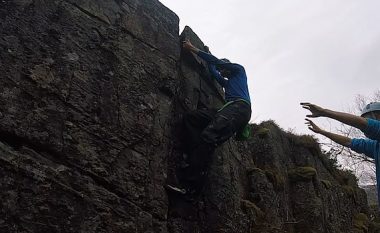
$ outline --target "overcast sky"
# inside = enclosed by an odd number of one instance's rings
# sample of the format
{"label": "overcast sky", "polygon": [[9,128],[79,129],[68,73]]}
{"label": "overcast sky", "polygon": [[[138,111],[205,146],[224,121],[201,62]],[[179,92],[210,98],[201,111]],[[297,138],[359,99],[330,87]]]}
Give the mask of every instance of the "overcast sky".
{"label": "overcast sky", "polygon": [[[191,0],[161,0],[161,2],[176,13],[180,19],[180,31],[186,25],[190,26],[217,57],[225,57],[244,66],[248,77],[253,112],[251,122],[258,123],[272,118],[284,129],[292,129],[299,133],[311,133],[304,124],[305,110],[299,106],[299,102],[308,101],[336,110],[345,110],[354,100],[357,94],[369,95],[379,89],[380,77],[380,0],[316,0],[312,1],[298,0]],[[327,125],[325,120],[317,119],[322,126]]]}

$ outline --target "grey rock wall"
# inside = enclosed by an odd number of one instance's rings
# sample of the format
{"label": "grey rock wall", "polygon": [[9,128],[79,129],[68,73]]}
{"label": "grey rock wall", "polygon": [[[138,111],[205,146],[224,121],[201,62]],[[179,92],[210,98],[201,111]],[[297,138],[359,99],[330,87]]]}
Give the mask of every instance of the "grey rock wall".
{"label": "grey rock wall", "polygon": [[168,202],[163,184],[166,179],[168,146],[170,141],[170,130],[168,126],[172,112],[173,92],[178,82],[176,65],[180,50],[178,39],[178,17],[157,1],[15,1],[0,1],[0,64],[1,82],[0,86],[1,188],[1,232],[167,232],[167,218]]}

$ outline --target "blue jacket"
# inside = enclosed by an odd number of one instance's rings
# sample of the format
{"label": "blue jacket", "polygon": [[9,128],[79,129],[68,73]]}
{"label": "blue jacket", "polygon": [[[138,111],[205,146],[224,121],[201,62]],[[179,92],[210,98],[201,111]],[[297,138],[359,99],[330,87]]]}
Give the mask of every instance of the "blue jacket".
{"label": "blue jacket", "polygon": [[[232,63],[228,63],[221,60],[208,53],[201,51],[199,51],[197,55],[207,62],[209,66],[209,69],[211,73],[220,85],[224,88],[225,94],[225,98],[226,102],[233,101],[239,99],[243,99],[251,103],[248,87],[246,73],[244,67],[238,64]],[[230,71],[231,75],[225,78],[221,76],[219,72],[217,71],[216,66]]]}
{"label": "blue jacket", "polygon": [[380,154],[380,121],[376,120],[369,119],[367,120],[368,124],[367,128],[363,131],[365,134],[369,139],[352,139],[352,141],[350,147],[353,150],[359,153],[363,153],[369,157],[373,159],[374,159],[376,168],[376,179],[377,187],[378,201],[380,205],[380,158],[379,160]]}

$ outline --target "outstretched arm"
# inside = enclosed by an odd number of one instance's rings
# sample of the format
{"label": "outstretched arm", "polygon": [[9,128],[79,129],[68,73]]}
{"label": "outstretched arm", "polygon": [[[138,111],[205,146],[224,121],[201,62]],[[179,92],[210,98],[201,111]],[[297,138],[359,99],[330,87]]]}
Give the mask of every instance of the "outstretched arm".
{"label": "outstretched arm", "polygon": [[323,135],[327,137],[337,143],[344,146],[348,147],[351,145],[352,139],[349,138],[341,135],[336,134],[323,130],[319,127],[312,121],[309,119],[305,119],[309,129],[316,133]]}
{"label": "outstretched arm", "polygon": [[194,46],[193,46],[189,40],[187,40],[183,42],[183,48],[191,52],[195,53],[207,62],[208,62],[208,67],[211,74],[222,87],[224,87],[226,82],[226,81],[220,74],[217,70],[215,66],[215,63],[218,63],[219,59],[210,54],[207,53],[202,51]]}
{"label": "outstretched arm", "polygon": [[187,50],[196,54],[202,58],[202,59],[211,64],[224,64],[225,62],[217,58],[211,54],[209,53],[207,53],[197,48],[188,40],[187,40],[183,42],[183,48]]}
{"label": "outstretched arm", "polygon": [[199,49],[192,45],[192,43],[188,40],[187,40],[183,42],[183,48],[189,51],[194,53],[204,60],[208,63],[214,65],[218,65],[222,67],[231,71],[235,71],[242,69],[242,66],[238,64],[233,63],[229,63],[219,59],[211,54],[203,51]]}
{"label": "outstretched arm", "polygon": [[328,117],[339,121],[343,123],[354,127],[359,129],[363,131],[367,128],[368,124],[367,119],[362,117],[357,116],[355,115],[342,112],[332,111],[334,110],[325,109],[319,106],[309,103],[301,103],[302,107],[310,111],[312,114],[306,116],[309,117],[313,118],[320,117]]}

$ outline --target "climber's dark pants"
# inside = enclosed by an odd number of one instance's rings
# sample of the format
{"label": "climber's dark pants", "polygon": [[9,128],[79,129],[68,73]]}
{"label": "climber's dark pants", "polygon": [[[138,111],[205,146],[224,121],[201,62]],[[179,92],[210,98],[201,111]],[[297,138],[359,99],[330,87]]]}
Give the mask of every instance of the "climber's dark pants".
{"label": "climber's dark pants", "polygon": [[189,165],[190,174],[186,176],[195,176],[194,179],[198,179],[196,176],[206,171],[211,160],[211,158],[215,148],[226,141],[238,131],[245,127],[251,116],[251,107],[245,101],[236,101],[219,111],[216,109],[203,109],[190,112],[185,115],[183,121],[185,133],[184,142],[186,146],[185,151],[188,156],[187,161]]}

